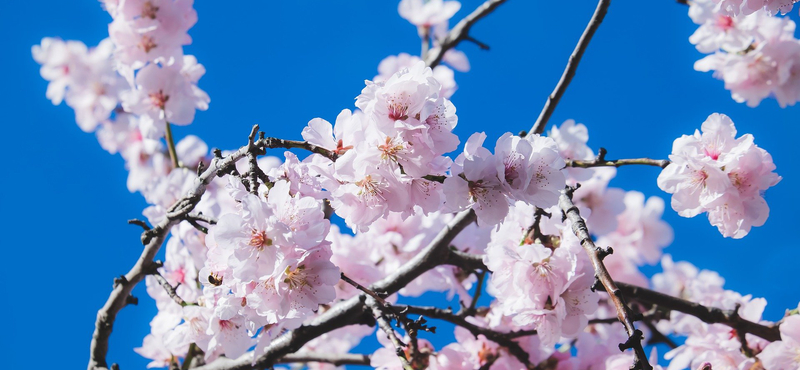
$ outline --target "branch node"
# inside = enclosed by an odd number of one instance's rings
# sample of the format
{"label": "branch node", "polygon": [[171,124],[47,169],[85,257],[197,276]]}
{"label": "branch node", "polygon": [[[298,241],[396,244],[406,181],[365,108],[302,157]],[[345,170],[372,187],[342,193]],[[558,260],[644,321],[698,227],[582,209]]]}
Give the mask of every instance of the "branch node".
{"label": "branch node", "polygon": [[621,352],[630,349],[634,348],[641,345],[641,342],[643,338],[643,334],[641,330],[636,329],[632,335],[623,343],[619,344],[619,348]]}
{"label": "branch node", "polygon": [[123,275],[118,276],[120,277],[115,277],[113,281],[113,288],[115,289],[118,287],[116,286],[127,284],[128,282],[127,278]]}
{"label": "branch node", "polygon": [[148,231],[151,229],[147,224],[145,221],[137,219],[131,219],[126,222],[129,224],[139,226],[143,228],[145,230],[143,231]]}
{"label": "branch node", "polygon": [[126,305],[138,305],[138,298],[132,295],[128,295],[126,298]]}

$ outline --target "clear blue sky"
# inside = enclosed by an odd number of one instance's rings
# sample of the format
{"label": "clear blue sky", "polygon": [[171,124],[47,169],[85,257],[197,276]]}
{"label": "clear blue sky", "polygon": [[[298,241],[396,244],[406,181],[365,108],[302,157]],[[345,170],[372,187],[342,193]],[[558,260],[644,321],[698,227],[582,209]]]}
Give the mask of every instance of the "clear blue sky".
{"label": "clear blue sky", "polygon": [[[74,122],[73,111],[65,105],[54,107],[45,97],[45,87],[29,49],[47,35],[96,44],[107,35],[108,16],[94,0],[0,1],[0,34],[4,35],[0,107],[6,132],[0,135],[5,164],[0,183],[0,219],[6,293],[0,296],[0,312],[6,324],[0,342],[9,369],[25,366],[84,369],[96,313],[107,297],[114,277],[127,272],[140,253],[139,228],[125,224],[127,219],[140,217],[146,204],[140,195],[127,192],[122,158],[104,153],[93,135],[83,133]],[[694,28],[684,7],[671,0],[615,1],[587,52],[575,78],[552,117],[551,124],[572,118],[589,126],[591,147],[607,147],[610,157],[666,157],[676,136],[693,133],[710,113],[721,112],[730,115],[741,133],[753,133],[757,144],[771,152],[783,181],[766,194],[772,210],[768,223],[741,240],[723,239],[703,216],[684,220],[669,209],[664,216],[676,230],[674,244],[665,250],[677,260],[689,260],[700,267],[719,271],[727,280],[726,288],[768,299],[767,318],[775,320],[800,300],[797,268],[800,255],[797,236],[798,178],[798,106],[781,110],[772,98],[753,109],[733,101],[721,82],[691,67],[701,56],[687,40]],[[342,108],[353,108],[354,99],[384,57],[402,52],[419,53],[416,29],[396,14],[397,1],[306,1],[197,1],[199,23],[189,31],[195,43],[187,48],[209,71],[199,84],[212,98],[209,111],[199,112],[192,126],[175,128],[175,136],[200,135],[211,147],[234,148],[244,144],[250,127],[257,122],[270,136],[297,139],[303,126],[314,116],[332,120]],[[459,48],[469,55],[473,71],[455,75],[460,88],[453,98],[460,119],[456,131],[464,141],[474,131],[486,131],[490,142],[507,131],[516,132],[530,127],[560,75],[568,57],[597,3],[587,0],[569,2],[512,0],[474,27],[473,36],[492,46],[488,53],[467,42]],[[124,370],[143,368],[147,362],[132,351],[147,333],[156,308],[141,287],[135,290],[141,305],[126,307],[119,315],[110,343],[109,362],[118,362]],[[656,186],[657,168],[623,167],[612,185],[667,198]],[[465,0],[457,20],[475,8],[481,1]]]}

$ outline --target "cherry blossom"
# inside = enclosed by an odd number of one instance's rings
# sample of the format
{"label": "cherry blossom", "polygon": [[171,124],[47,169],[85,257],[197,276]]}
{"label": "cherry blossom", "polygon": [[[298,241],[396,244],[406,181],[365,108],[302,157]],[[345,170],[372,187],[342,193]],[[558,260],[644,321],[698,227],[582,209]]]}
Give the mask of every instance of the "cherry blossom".
{"label": "cherry blossom", "polygon": [[143,133],[152,138],[161,136],[167,123],[182,125],[188,125],[194,120],[195,110],[207,110],[210,99],[206,93],[198,88],[196,84],[205,71],[193,56],[183,56],[182,62],[166,66],[159,66],[155,64],[149,64],[136,74],[136,89],[125,92],[122,96],[122,103],[125,110],[140,116],[140,123]]}
{"label": "cherry blossom", "polygon": [[735,139],[736,130],[731,119],[724,115],[714,113],[703,123],[701,131],[696,131],[693,136],[685,135],[675,140],[670,158],[672,162],[659,175],[658,184],[661,189],[672,194],[672,206],[681,216],[692,217],[703,212],[708,212],[711,224],[717,226],[722,234],[727,237],[741,238],[749,233],[751,226],[762,226],[769,214],[769,208],[762,196],[763,192],[780,181],[781,177],[772,172],[775,168],[770,155],[763,149],[756,147],[750,134]]}
{"label": "cherry blossom", "polygon": [[401,0],[398,9],[399,15],[418,27],[430,27],[447,21],[461,8],[461,4],[457,1],[429,0],[431,1],[415,0]]}
{"label": "cherry blossom", "polygon": [[796,315],[785,317],[783,322],[780,326],[781,340],[771,343],[765,347],[758,357],[766,369],[791,369],[800,367],[800,316]]}
{"label": "cherry blossom", "polygon": [[147,62],[180,63],[183,54],[182,47],[191,43],[191,38],[187,32],[197,21],[197,15],[193,7],[193,0],[126,0],[113,7],[107,8],[115,20],[109,26],[109,33],[117,48],[115,53],[118,61],[135,69],[142,68]]}

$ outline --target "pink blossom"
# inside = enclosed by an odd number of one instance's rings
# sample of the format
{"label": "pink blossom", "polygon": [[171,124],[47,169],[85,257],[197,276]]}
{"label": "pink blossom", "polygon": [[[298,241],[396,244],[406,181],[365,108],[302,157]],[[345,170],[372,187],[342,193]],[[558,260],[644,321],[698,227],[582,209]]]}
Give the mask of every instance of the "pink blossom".
{"label": "pink blossom", "polygon": [[454,211],[470,208],[474,209],[481,224],[485,223],[491,225],[496,224],[504,218],[508,212],[509,205],[506,196],[506,191],[498,178],[496,158],[486,149],[481,146],[487,136],[483,133],[474,133],[467,141],[464,151],[456,160],[456,164],[462,169],[458,172],[454,171],[454,176],[448,177],[443,184],[446,197],[446,207]]}
{"label": "pink blossom", "polygon": [[117,46],[116,56],[121,63],[128,65],[134,69],[142,68],[147,62],[159,62],[170,64],[181,59],[183,45],[191,44],[191,38],[187,32],[197,21],[197,15],[193,7],[193,0],[124,0],[116,7],[108,9],[115,19],[109,26],[109,33],[112,39]]}
{"label": "pink blossom", "polygon": [[150,137],[157,137],[162,134],[166,123],[181,125],[188,125],[194,120],[195,110],[207,110],[210,99],[207,94],[196,86],[198,79],[206,72],[193,56],[183,56],[182,62],[166,66],[159,66],[151,63],[136,74],[136,89],[125,93],[123,97],[123,106],[126,111],[140,115],[143,132]]}
{"label": "pink blossom", "polygon": [[773,342],[766,346],[758,356],[762,363],[765,369],[786,370],[800,368],[800,316],[796,315],[792,315],[785,318],[783,322],[780,326],[781,340]]}
{"label": "pink blossom", "polygon": [[430,27],[448,21],[460,9],[461,5],[458,1],[454,1],[432,0],[428,1],[418,0],[402,0],[398,6],[399,15],[418,27]]}
{"label": "pink blossom", "polygon": [[[405,53],[401,53],[396,56],[389,56],[385,58],[379,63],[378,70],[379,74],[373,78],[373,82],[378,83],[383,82],[391,78],[391,76],[400,71],[404,68],[408,68],[421,61],[421,58]],[[442,96],[449,99],[457,89],[453,70],[441,64],[433,68],[433,77],[442,85]],[[450,64],[457,70],[465,73],[469,68],[469,63],[464,53],[451,49],[445,55],[443,62]]]}
{"label": "pink blossom", "polygon": [[119,94],[123,87],[122,78],[114,71],[111,55],[114,46],[108,39],[102,40],[97,47],[89,49],[82,43],[77,41],[63,41],[52,38],[43,38],[41,45],[33,46],[32,51],[35,60],[42,65],[40,72],[43,78],[50,81],[46,95],[55,104],[59,104],[66,96],[66,103],[75,110],[76,120],[82,130],[86,132],[92,132],[102,122],[108,119],[119,102]]}
{"label": "pink blossom", "polygon": [[736,131],[732,121],[726,115],[713,114],[702,124],[702,135],[699,130],[692,136],[684,136],[675,140],[673,146],[672,163],[665,168],[659,176],[658,183],[661,189],[673,194],[672,207],[683,217],[692,217],[703,212],[708,212],[711,224],[717,226],[722,234],[727,237],[741,238],[747,234],[752,226],[762,226],[770,211],[762,196],[763,192],[780,181],[781,177],[772,172],[775,168],[770,155],[765,151],[754,144],[752,136],[748,134],[735,139]]}

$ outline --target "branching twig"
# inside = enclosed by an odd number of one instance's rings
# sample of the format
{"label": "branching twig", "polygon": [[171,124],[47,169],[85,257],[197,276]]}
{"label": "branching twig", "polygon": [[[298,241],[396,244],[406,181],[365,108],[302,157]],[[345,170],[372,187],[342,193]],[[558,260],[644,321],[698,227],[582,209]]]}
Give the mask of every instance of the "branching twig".
{"label": "branching twig", "polygon": [[352,354],[348,353],[342,354],[333,354],[318,352],[301,352],[287,355],[278,360],[275,364],[282,364],[318,362],[331,364],[335,366],[352,365],[357,365],[370,366],[370,356],[365,354]]}
{"label": "branching twig", "polygon": [[565,217],[571,221],[573,233],[578,237],[582,246],[589,256],[593,266],[596,278],[600,281],[607,291],[612,302],[616,308],[619,320],[624,326],[629,338],[626,342],[620,345],[621,350],[629,348],[634,349],[635,358],[632,369],[652,370],[652,366],[648,362],[641,342],[643,333],[635,327],[621,291],[616,285],[602,261],[603,258],[608,252],[595,245],[590,235],[587,227],[577,208],[572,201],[572,194],[576,188],[568,187],[561,191],[558,204]]}
{"label": "branching twig", "polygon": [[768,326],[756,323],[742,318],[733,310],[725,310],[713,307],[706,306],[637,286],[624,283],[618,283],[617,285],[626,296],[641,302],[657,304],[660,308],[684,313],[696,317],[706,323],[712,324],[717,323],[724,324],[734,329],[739,333],[752,334],[769,341],[775,341],[780,340],[780,332],[778,326]]}
{"label": "branching twig", "polygon": [[[394,306],[398,310],[405,313],[423,315],[432,318],[444,320],[465,328],[477,337],[479,335],[483,335],[488,339],[508,349],[508,351],[529,368],[535,367],[529,361],[529,354],[516,342],[511,339],[523,336],[524,335],[515,335],[515,332],[509,333],[500,332],[479,326],[468,321],[463,316],[453,313],[451,309],[444,309],[433,307],[405,306]],[[536,331],[528,331],[525,335],[535,335]]]}
{"label": "branching twig", "polygon": [[596,157],[591,160],[566,160],[566,167],[590,168],[591,167],[619,167],[625,165],[643,165],[656,166],[662,168],[662,169],[668,166],[671,162],[668,160],[661,160],[646,158],[624,159],[610,160],[604,159],[607,152],[605,148],[600,148]]}
{"label": "branching twig", "polygon": [[480,296],[483,289],[483,282],[485,278],[486,274],[486,270],[482,270],[475,273],[477,279],[475,292],[473,296],[469,306],[463,306],[462,302],[462,310],[456,315],[463,317],[471,316],[475,314],[478,300]]}
{"label": "branching twig", "polygon": [[[111,334],[117,313],[129,302],[129,297],[132,290],[147,274],[153,270],[153,259],[159,250],[171,228],[186,217],[194,208],[200,200],[211,180],[219,174],[223,174],[235,170],[235,163],[247,155],[250,145],[243,147],[223,158],[217,150],[208,168],[203,171],[195,180],[192,188],[185,197],[179,200],[168,209],[164,220],[149,230],[142,233],[142,241],[145,246],[137,262],[125,276],[116,284],[107,301],[98,312],[90,348],[89,370],[98,369],[107,369],[106,355],[108,350],[108,340]],[[267,148],[287,147],[294,147],[306,149],[316,153],[327,154],[329,158],[336,158],[334,154],[326,150],[304,142],[287,141],[271,138],[258,139],[256,146],[261,152]]]}
{"label": "branching twig", "polygon": [[468,40],[475,42],[483,49],[486,44],[479,43],[468,35],[471,28],[477,21],[491,13],[492,11],[507,0],[487,0],[475,10],[453,27],[443,40],[439,40],[438,48],[430,49],[427,56],[424,59],[427,65],[432,68],[438,65],[447,51],[458,45],[461,41]]}
{"label": "branching twig", "polygon": [[377,293],[365,287],[357,282],[347,277],[342,271],[341,276],[341,280],[342,280],[368,295],[376,301],[383,307],[389,307],[389,304]]}
{"label": "branching twig", "polygon": [[[274,339],[259,358],[254,361],[252,352],[235,360],[220,358],[212,363],[196,368],[200,370],[239,370],[268,367],[284,356],[298,350],[307,342],[323,334],[358,321],[366,311],[361,300],[356,296],[335,305],[325,312],[299,328],[288,332]],[[451,251],[449,247],[451,242],[466,226],[475,221],[476,217],[475,213],[470,210],[458,214],[421,252],[393,273],[370,286],[371,290],[393,294],[427,271],[450,260]]]}
{"label": "branching twig", "polygon": [[560,99],[564,93],[575,74],[579,63],[590,41],[606,14],[611,0],[600,0],[594,13],[591,19],[579,40],[579,41],[570,57],[566,67],[554,90],[549,96],[539,116],[529,132],[532,134],[542,134],[548,121]]}
{"label": "branching twig", "polygon": [[415,370],[411,365],[406,355],[406,344],[401,341],[397,336],[390,323],[390,319],[386,316],[384,310],[388,308],[383,306],[375,300],[371,298],[367,298],[365,303],[370,309],[379,327],[385,334],[395,348],[396,354],[402,365],[404,370]]}
{"label": "branching twig", "polygon": [[167,293],[170,298],[174,301],[181,306],[194,305],[186,302],[177,294],[176,290],[178,286],[173,287],[159,272],[155,271],[152,274],[157,281],[164,289]]}

